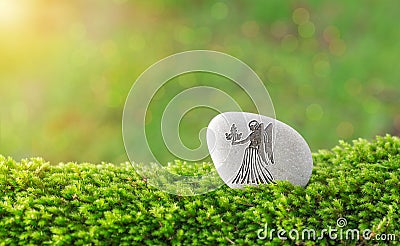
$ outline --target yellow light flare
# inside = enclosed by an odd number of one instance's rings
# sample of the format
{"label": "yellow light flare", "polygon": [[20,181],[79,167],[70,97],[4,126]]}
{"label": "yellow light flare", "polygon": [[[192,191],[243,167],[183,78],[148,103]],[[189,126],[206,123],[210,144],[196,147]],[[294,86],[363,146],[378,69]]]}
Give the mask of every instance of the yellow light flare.
{"label": "yellow light flare", "polygon": [[28,5],[27,1],[17,0],[0,0],[0,27],[2,28],[11,29],[20,26],[24,21],[27,16],[27,9]]}

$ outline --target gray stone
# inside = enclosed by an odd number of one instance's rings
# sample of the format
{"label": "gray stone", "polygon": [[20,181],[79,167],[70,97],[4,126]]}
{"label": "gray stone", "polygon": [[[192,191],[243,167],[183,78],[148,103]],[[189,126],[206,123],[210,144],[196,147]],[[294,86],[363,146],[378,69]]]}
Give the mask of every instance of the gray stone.
{"label": "gray stone", "polygon": [[215,166],[220,176],[227,185],[232,188],[241,188],[245,185],[257,185],[263,183],[271,183],[277,180],[287,180],[295,185],[305,186],[308,182],[312,173],[313,163],[311,152],[309,146],[300,134],[289,126],[275,119],[265,116],[250,113],[238,112],[227,112],[218,115],[211,120],[207,129],[207,140],[208,148]]}

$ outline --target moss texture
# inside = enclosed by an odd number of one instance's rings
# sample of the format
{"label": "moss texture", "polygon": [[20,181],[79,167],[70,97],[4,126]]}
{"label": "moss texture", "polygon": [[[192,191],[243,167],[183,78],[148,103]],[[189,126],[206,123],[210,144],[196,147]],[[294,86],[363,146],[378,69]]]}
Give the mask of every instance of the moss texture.
{"label": "moss texture", "polygon": [[[226,186],[205,195],[184,197],[167,194],[150,187],[134,170],[128,163],[117,165],[103,163],[98,165],[86,163],[80,164],[71,163],[51,165],[38,157],[18,162],[0,155],[0,240],[2,244],[145,244],[153,245],[172,244],[190,244],[194,245],[217,244],[311,244],[375,244],[398,243],[400,239],[399,205],[400,175],[400,138],[385,135],[371,142],[362,139],[356,140],[351,144],[342,142],[330,151],[324,150],[313,154],[314,164],[313,174],[307,188],[295,187],[286,182],[237,190],[230,189]],[[360,240],[332,239],[326,235],[317,241],[291,238],[286,234],[287,240],[281,240],[275,233],[272,239],[268,236],[264,239],[258,238],[257,233],[267,222],[268,229],[283,229],[288,232],[294,228],[300,232],[304,229],[314,229],[320,237],[320,231],[329,227],[340,229],[337,224],[338,218],[345,218],[348,224],[341,229],[370,229],[373,236],[381,234],[395,234],[395,241],[373,241],[360,237]],[[198,164],[199,169],[185,169],[185,164],[178,161],[169,167],[187,174],[195,170],[206,171],[212,169],[212,164],[206,163]]]}

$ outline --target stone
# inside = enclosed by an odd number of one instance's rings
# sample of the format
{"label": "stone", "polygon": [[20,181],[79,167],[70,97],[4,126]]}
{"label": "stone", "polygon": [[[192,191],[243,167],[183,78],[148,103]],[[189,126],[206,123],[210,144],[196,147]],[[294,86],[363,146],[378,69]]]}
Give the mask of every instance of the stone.
{"label": "stone", "polygon": [[273,183],[278,180],[287,180],[294,185],[306,186],[311,176],[313,165],[312,155],[309,146],[302,136],[295,130],[286,124],[273,118],[256,114],[243,112],[225,112],[214,117],[209,124],[207,130],[207,143],[210,154],[218,173],[224,182],[231,188],[241,188],[246,185],[256,185],[267,183]]}

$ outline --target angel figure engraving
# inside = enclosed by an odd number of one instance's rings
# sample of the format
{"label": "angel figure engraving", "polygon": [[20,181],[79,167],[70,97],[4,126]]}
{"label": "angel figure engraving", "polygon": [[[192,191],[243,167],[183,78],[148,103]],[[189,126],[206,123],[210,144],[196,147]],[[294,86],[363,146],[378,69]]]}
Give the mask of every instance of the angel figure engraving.
{"label": "angel figure engraving", "polygon": [[235,124],[233,124],[230,130],[230,133],[225,133],[227,141],[231,141],[232,145],[244,144],[250,142],[249,146],[245,150],[242,163],[237,173],[231,181],[234,184],[252,184],[271,183],[274,179],[267,167],[269,165],[274,164],[274,161],[272,149],[272,123],[269,123],[264,129],[264,124],[260,123],[255,120],[251,120],[248,125],[251,132],[247,137],[241,140],[242,133],[238,134]]}

